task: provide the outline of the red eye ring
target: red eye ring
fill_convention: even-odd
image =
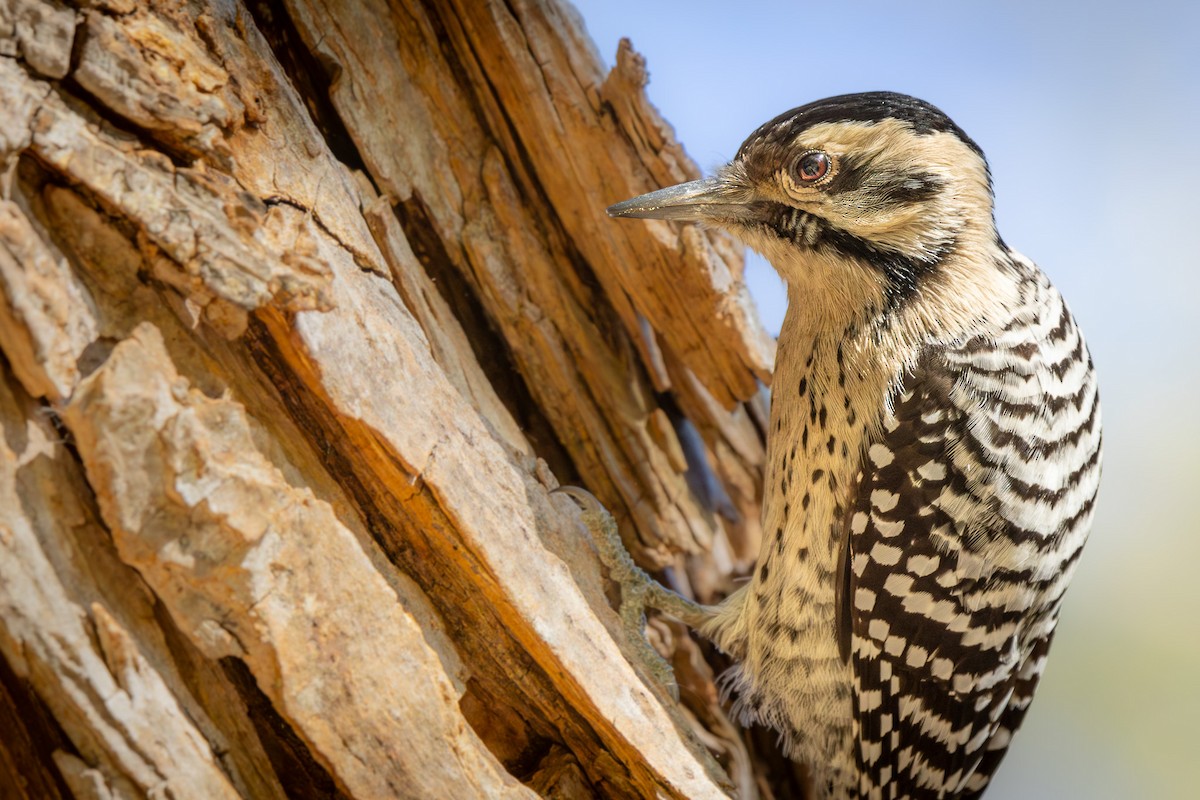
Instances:
[[[810,184],[815,183],[828,175],[832,166],[830,157],[825,152],[815,151],[810,151],[801,155],[795,163],[794,174],[799,182]]]

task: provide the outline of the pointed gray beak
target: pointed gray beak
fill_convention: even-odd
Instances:
[[[701,220],[714,221],[737,215],[735,210],[742,205],[730,196],[731,188],[726,181],[718,177],[712,177],[672,186],[612,205],[606,211],[612,217],[643,218],[673,220]]]

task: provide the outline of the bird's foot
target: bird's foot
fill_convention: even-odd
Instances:
[[[554,490],[570,497],[580,506],[584,520],[592,534],[600,558],[612,577],[621,587],[620,617],[628,641],[638,652],[641,661],[654,678],[666,687],[674,699],[678,700],[678,687],[671,666],[645,639],[645,608],[651,607],[675,617],[692,627],[697,627],[708,619],[710,612],[704,607],[661,585],[635,563],[622,541],[614,518],[590,492],[578,487],[566,486]]]

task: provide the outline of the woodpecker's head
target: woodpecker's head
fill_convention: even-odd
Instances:
[[[885,91],[832,97],[790,110],[760,127],[741,146],[735,158],[712,177],[653,192],[609,207],[610,216],[690,220],[725,228],[770,260],[793,289],[821,292],[838,306],[881,309],[900,305],[906,298],[944,280],[943,266],[986,253],[999,246],[993,220],[990,176],[982,151],[954,122],[932,105],[908,96]]]

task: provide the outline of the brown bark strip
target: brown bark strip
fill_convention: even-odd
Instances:
[[[479,567],[467,573],[509,630],[535,658],[561,692],[587,717],[609,748],[631,747],[650,763],[642,765],[630,754],[633,767],[651,768],[683,796],[710,796],[714,791],[698,762],[670,733],[674,724],[640,683],[578,589],[567,567],[544,548],[539,528],[571,529],[571,516],[551,510],[545,491],[524,478],[446,381],[419,340],[419,330],[402,309],[363,286],[363,280],[342,268],[334,283],[336,307],[360,320],[352,329],[376,331],[373,342],[345,336],[344,323],[322,314],[298,315],[294,326],[309,370],[320,379],[322,393],[342,416],[366,426],[383,452],[361,451],[358,463],[383,473],[398,492],[406,482],[426,485]],[[395,474],[396,462],[403,465],[403,473]],[[336,325],[344,335],[331,335]]]

